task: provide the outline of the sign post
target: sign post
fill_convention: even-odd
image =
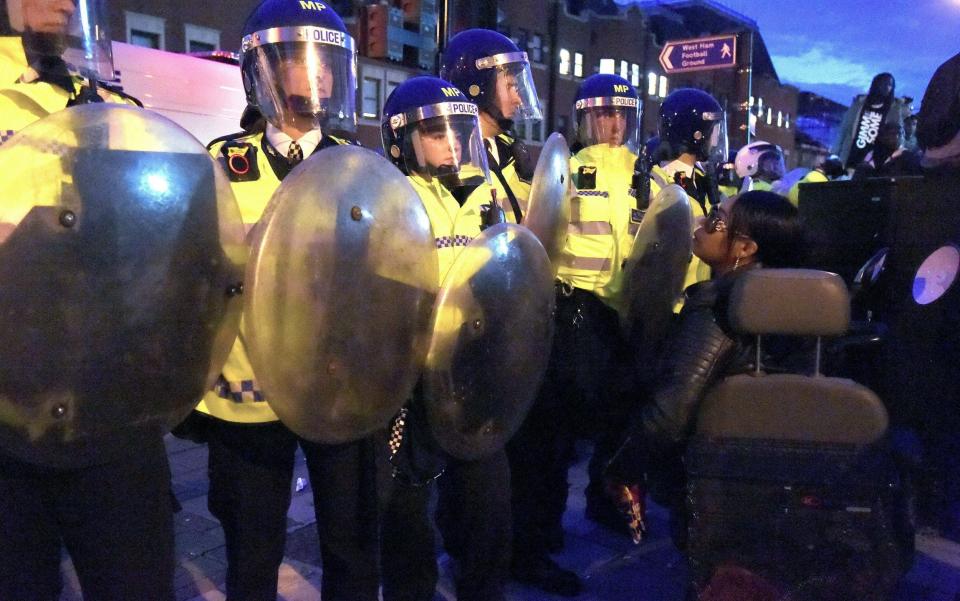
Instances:
[[[720,36],[670,41],[665,44],[659,56],[659,61],[666,74],[717,69],[735,68],[737,59],[737,34],[729,34]]]

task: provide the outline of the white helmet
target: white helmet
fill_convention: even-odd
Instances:
[[[735,159],[735,169],[738,176],[742,178],[749,176],[758,179],[766,180],[771,182],[782,178],[785,172],[783,152],[779,146],[765,141],[755,141],[741,148],[737,153]]]

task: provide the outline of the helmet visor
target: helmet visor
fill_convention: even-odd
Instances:
[[[402,152],[403,161],[408,172],[418,174],[428,179],[437,178],[449,189],[465,186],[474,186],[489,182],[489,171],[478,118],[474,115],[451,114],[426,118],[408,125],[409,135],[405,136]]]
[[[622,97],[580,99],[577,104],[578,141],[585,146],[604,144],[612,147],[625,146],[636,155],[639,147],[639,137],[638,128],[640,111],[637,99]]]
[[[493,73],[493,93],[491,100],[504,118],[515,122],[519,120],[542,120],[542,112],[534,81],[526,53],[520,52],[497,55],[478,60],[477,64],[479,69],[491,69]]]
[[[61,56],[70,69],[85,77],[111,81],[114,77],[111,41],[107,26],[109,22],[106,7],[106,0],[48,0],[41,2],[18,2],[20,9],[15,20],[11,19],[13,26],[31,34],[23,37],[23,44],[28,55]]]
[[[724,162],[728,156],[729,142],[726,118],[725,112],[703,114],[704,119],[713,122],[709,129],[709,133],[703,148],[701,159],[717,164]]]
[[[330,44],[310,42],[281,42],[264,44],[248,50],[243,58],[244,74],[260,111],[269,122],[279,129],[290,126],[303,131],[319,128],[353,132],[356,128],[355,102],[356,86],[356,61],[352,41],[347,48]]]

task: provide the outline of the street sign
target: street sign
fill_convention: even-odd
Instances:
[[[736,34],[729,35],[670,41],[665,44],[658,59],[666,74],[728,68],[736,67]]]

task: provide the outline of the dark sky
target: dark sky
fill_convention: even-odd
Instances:
[[[813,91],[847,105],[855,94],[865,92],[874,74],[887,71],[895,76],[897,94],[915,97],[914,108],[918,111],[924,90],[937,66],[960,51],[960,0],[716,0],[722,4],[756,21],[782,82],[794,84],[801,89]]]

